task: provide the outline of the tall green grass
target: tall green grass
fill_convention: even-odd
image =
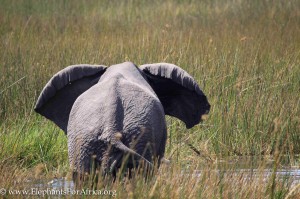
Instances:
[[[84,1],[0,0],[0,162],[4,165],[11,164],[20,169],[33,167],[41,163],[47,165],[46,172],[52,171],[62,166],[66,170],[68,164],[66,138],[60,130],[48,121],[34,113],[33,108],[36,100],[45,83],[58,71],[71,64],[85,63],[109,65],[126,61],[131,61],[137,64],[164,62],[173,63],[185,69],[196,79],[212,105],[209,117],[204,123],[186,131],[184,124],[175,119],[168,118],[169,135],[166,156],[173,160],[174,164],[184,167],[206,160],[213,162],[225,156],[247,156],[270,155],[271,159],[275,159],[276,153],[287,156],[291,165],[299,163],[295,155],[300,153],[300,94],[300,3],[296,0],[286,1],[282,0],[266,1],[230,0],[198,1],[194,0],[160,1],[133,0],[121,1]],[[189,143],[202,153],[200,158],[190,149]]]

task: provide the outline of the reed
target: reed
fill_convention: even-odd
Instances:
[[[142,1],[133,0],[123,1],[91,1],[75,0],[71,1],[7,0],[0,0],[0,166],[0,170],[8,181],[0,181],[0,186],[12,186],[19,173],[24,173],[25,179],[32,175],[34,169],[40,170],[43,176],[65,176],[68,171],[68,164],[66,136],[55,126],[35,113],[33,109],[36,100],[43,87],[53,74],[65,67],[72,64],[84,63],[109,65],[129,61],[139,64],[162,62],[174,63],[185,69],[198,81],[200,86],[207,96],[212,106],[209,116],[205,122],[188,131],[178,120],[168,117],[168,142],[166,150],[166,157],[171,159],[173,165],[170,173],[168,168],[150,182],[142,182],[142,178],[126,184],[121,183],[112,185],[122,197],[129,197],[194,198],[198,197],[209,198],[280,198],[288,195],[291,188],[283,182],[275,181],[269,186],[259,186],[256,180],[245,182],[241,176],[231,176],[216,174],[210,165],[199,178],[177,174],[184,168],[196,169],[202,165],[213,164],[230,156],[238,156],[264,157],[280,167],[281,164],[293,166],[299,164],[300,142],[300,112],[299,108],[300,68],[300,3],[296,0],[285,1],[281,0],[268,1],[232,0],[196,1],[192,0]],[[201,153],[195,153],[191,146]],[[290,193],[291,197],[297,190]],[[288,158],[278,158],[284,156]]]

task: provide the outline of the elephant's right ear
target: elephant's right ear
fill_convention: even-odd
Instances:
[[[106,66],[98,65],[85,65],[73,65],[66,68],[54,75],[46,85],[42,91],[39,97],[35,106],[35,111],[52,121],[58,126],[67,134],[67,128],[69,117],[70,112],[73,105],[78,96],[80,95],[98,82],[101,76],[106,70]]]
[[[192,76],[191,76],[185,71],[179,67],[175,65],[166,63],[158,63],[154,64],[146,64],[139,67],[144,73],[150,85],[154,91],[157,95],[163,106],[165,114],[175,117],[181,120],[185,123],[187,128],[191,128],[200,122],[203,115],[208,113],[210,109],[210,105],[206,97],[199,87],[197,83]]]

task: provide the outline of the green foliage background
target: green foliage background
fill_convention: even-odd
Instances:
[[[55,0],[51,1],[33,0],[0,0],[0,162],[11,161],[22,168],[44,163],[54,169],[62,165],[68,166],[66,136],[50,122],[36,114],[33,109],[36,100],[43,87],[53,74],[71,64],[85,63],[109,65],[126,61],[132,61],[138,65],[147,63],[166,62],[173,63],[185,69],[196,79],[212,105],[209,117],[204,123],[187,131],[183,124],[176,119],[168,118],[169,136],[166,155],[179,164],[185,164],[198,158],[185,143],[186,140],[210,157],[221,157],[231,155],[273,155],[277,149],[292,159],[300,152],[300,113],[299,109],[300,77],[300,2],[296,0],[286,1],[281,0],[267,1],[249,0],[201,1],[191,0],[143,1],[131,0],[119,1],[113,0],[107,1],[77,0],[69,1]]]

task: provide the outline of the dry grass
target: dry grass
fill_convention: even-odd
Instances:
[[[133,182],[126,185],[114,185],[121,197],[128,196],[132,198],[142,197],[181,198],[282,198],[292,191],[291,195],[297,192],[291,190],[289,186],[282,186],[276,183],[271,186],[258,186],[256,179],[246,182],[239,176],[218,176],[209,165],[206,172],[198,178],[178,175],[183,168],[194,169],[202,165],[211,164],[227,156],[252,156],[263,155],[279,162],[277,165],[297,165],[299,159],[296,155],[300,153],[300,112],[299,108],[300,68],[300,3],[296,0],[253,1],[247,0],[205,1],[139,1],[135,0],[121,1],[75,1],[0,0],[0,149],[0,171],[5,177],[6,181],[0,180],[0,187],[12,186],[20,171],[29,173],[39,164],[46,165],[41,173],[46,176],[65,175],[68,169],[66,138],[55,126],[33,112],[33,106],[41,89],[54,73],[68,65],[80,63],[91,63],[109,65],[126,61],[131,61],[137,64],[168,62],[178,65],[193,75],[207,96],[212,106],[209,116],[204,123],[188,131],[180,121],[168,117],[169,138],[165,155],[173,161],[172,169],[164,172],[153,181],[139,184]],[[189,146],[194,146],[202,155],[198,156]],[[282,155],[288,156],[287,161],[283,162]]]

